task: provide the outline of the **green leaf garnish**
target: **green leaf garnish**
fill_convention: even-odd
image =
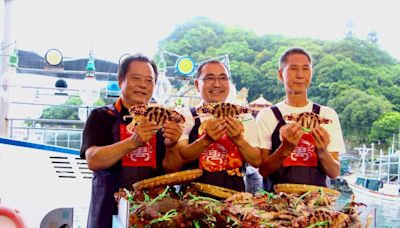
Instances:
[[[312,228],[318,226],[323,226],[328,225],[332,222],[328,221],[320,221],[322,222],[318,222],[308,226],[305,228]]]

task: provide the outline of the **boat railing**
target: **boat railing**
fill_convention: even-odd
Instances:
[[[382,183],[400,184],[400,152],[394,153],[394,151],[389,151],[386,155],[381,148],[379,151],[379,153],[377,153],[374,147],[372,143],[370,149],[364,145],[364,147],[354,148],[358,150],[361,157],[360,164],[358,172],[359,176],[366,179],[373,179],[384,182]]]
[[[9,138],[44,144],[76,149],[80,148],[82,140],[82,135],[83,127],[85,122],[78,120],[71,120],[49,119],[36,119],[14,118],[7,119],[9,125],[8,136]]]

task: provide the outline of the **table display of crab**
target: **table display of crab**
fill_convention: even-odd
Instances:
[[[340,193],[334,190],[322,187],[306,185],[283,184],[276,186],[274,193],[260,191],[255,194],[235,191],[215,186],[194,182],[203,172],[200,170],[188,170],[145,180],[135,184],[133,192],[122,188],[115,196],[117,201],[122,199],[127,202],[129,206],[127,227],[262,227],[330,227],[334,228],[349,227],[366,227],[360,221],[358,208],[365,205],[361,203],[355,203],[354,198],[339,210],[335,209],[334,204]],[[183,184],[179,192],[174,188],[178,184]]]

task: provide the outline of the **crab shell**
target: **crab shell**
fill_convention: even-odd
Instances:
[[[140,105],[136,105],[132,106],[129,110],[129,112],[132,118],[133,118],[132,121],[127,127],[128,132],[132,133],[135,125],[142,123],[146,121],[155,121],[160,128],[167,120],[169,121],[173,121],[179,124],[181,124],[185,123],[185,119],[183,115],[175,111],[159,106],[149,106],[142,104]]]
[[[224,117],[236,117],[241,114],[249,113],[251,111],[247,108],[242,106],[229,103],[224,103],[218,102],[216,103],[211,103],[204,105],[201,106],[196,109],[196,112],[200,114],[210,114],[214,116],[215,118]]]
[[[304,128],[312,130],[315,127],[320,125],[321,124],[328,124],[332,123],[332,120],[321,116],[315,113],[311,112],[304,112],[297,114],[295,113],[287,115],[284,116],[284,120],[289,121],[297,122],[298,123]]]

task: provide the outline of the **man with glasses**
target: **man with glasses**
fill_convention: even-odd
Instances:
[[[215,118],[209,115],[198,115],[196,112],[196,107],[192,107],[185,112],[186,124],[183,134],[178,143],[180,153],[182,160],[187,166],[186,168],[199,168],[203,169],[203,174],[198,181],[204,183],[241,191],[245,190],[243,175],[243,169],[246,162],[253,166],[258,167],[261,161],[261,153],[258,147],[258,143],[255,122],[251,114],[246,115],[242,121],[238,119],[230,117],[224,118]],[[229,94],[230,80],[228,68],[221,62],[216,60],[212,60],[204,63],[198,67],[196,75],[195,86],[202,98],[202,102],[199,106],[217,102],[225,102]]]
[[[81,150],[81,157],[86,159],[89,169],[93,170],[91,202],[89,210],[88,227],[93,228],[112,228],[112,214],[116,213],[117,205],[114,198],[114,193],[118,192],[119,188],[125,188],[131,190],[133,183],[169,172],[177,171],[181,167],[179,154],[175,146],[182,133],[182,128],[173,121],[165,123],[161,130],[154,121],[141,123],[135,126],[132,134],[127,131],[126,126],[130,123],[122,118],[129,114],[128,109],[134,105],[147,104],[152,96],[157,79],[158,71],[154,62],[145,56],[139,55],[133,55],[124,59],[120,65],[118,76],[119,87],[121,88],[121,95],[114,104],[94,109],[91,113],[85,125]]]

